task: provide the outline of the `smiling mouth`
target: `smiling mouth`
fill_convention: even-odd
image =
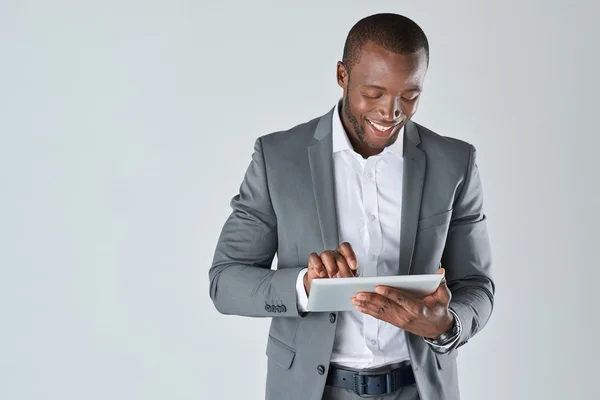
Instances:
[[[391,125],[382,125],[374,122],[368,119],[367,118],[368,123],[372,127],[374,132],[379,136],[387,136],[392,133],[395,128],[399,125],[400,125],[401,121],[395,124]]]

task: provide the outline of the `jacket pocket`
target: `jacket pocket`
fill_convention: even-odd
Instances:
[[[427,217],[422,219],[418,221],[417,231],[419,231],[440,225],[447,224],[450,222],[453,209],[447,211]]]
[[[295,357],[295,351],[285,344],[277,339],[270,335],[269,335],[267,344],[266,353],[269,360],[278,365],[288,370],[291,366]]]

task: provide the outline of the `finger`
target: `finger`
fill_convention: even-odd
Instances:
[[[440,304],[447,305],[449,304],[452,297],[452,295],[450,289],[449,289],[445,280],[442,280],[442,281],[435,292],[433,293],[431,297]]]
[[[365,294],[359,293],[353,301],[357,310],[363,313],[392,324],[409,332],[414,333],[419,321],[426,320],[429,318],[426,314],[422,317],[419,311],[410,310],[386,297],[376,294],[367,294],[367,296],[360,296]],[[364,298],[368,300],[361,300],[358,298]]]
[[[332,251],[326,251],[322,253],[321,252],[320,258],[327,271],[327,273],[330,278],[335,276],[338,272],[337,263],[335,259],[334,255]]]
[[[389,299],[400,306],[401,306],[406,310],[416,313],[421,307],[423,301],[419,298],[415,297],[415,295],[407,291],[403,291],[403,290],[386,286],[376,286],[376,293],[384,297]]]
[[[338,270],[338,273],[340,277],[352,277],[354,276],[353,271],[348,264],[345,258],[341,255],[339,255],[336,259],[337,266]]]
[[[359,293],[352,301],[358,311],[368,314],[378,319],[385,320],[389,322],[392,320],[399,306],[388,298],[372,293]]]
[[[364,314],[369,315],[379,320],[381,320],[387,322],[392,322],[390,321],[389,320],[389,314],[380,312],[380,310],[371,307],[359,306],[355,306],[356,310]]]
[[[436,274],[441,274],[443,275],[439,284],[435,292],[430,295],[425,297],[424,299],[428,305],[434,303],[438,303],[448,305],[451,299],[451,293],[447,285],[447,281],[445,275],[445,268],[439,268]]]
[[[309,257],[309,264],[308,266],[309,272],[313,271],[314,275],[321,277],[325,277],[327,276],[327,272],[324,265],[323,264],[320,257],[316,253],[312,253]]]
[[[379,295],[375,293],[359,293],[352,299],[354,304],[368,309],[377,310],[385,310],[390,308],[399,307],[399,305],[387,298],[383,296]]]
[[[358,262],[354,251],[351,246],[349,242],[343,242],[338,249],[338,251],[345,259],[347,263],[352,270],[357,270],[358,266]]]
[[[446,283],[446,272],[444,268],[440,267],[436,272],[436,274],[441,275],[442,275],[442,277],[440,283]]]

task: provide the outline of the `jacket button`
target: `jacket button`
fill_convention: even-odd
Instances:
[[[281,312],[284,312],[284,314],[287,310],[285,306],[286,305],[281,305]]]
[[[329,316],[329,320],[331,323],[335,323],[336,319],[336,315],[334,313],[330,313]]]
[[[278,305],[275,306],[275,311],[278,313],[282,312],[281,311],[281,307]]]
[[[271,312],[271,306],[267,304],[266,306],[265,304],[265,309],[267,312]]]
[[[325,372],[325,367],[322,365],[318,365],[317,370],[320,375],[323,375]]]

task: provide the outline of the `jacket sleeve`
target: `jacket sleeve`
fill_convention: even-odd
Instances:
[[[464,183],[459,192],[454,205],[445,248],[442,257],[442,265],[445,269],[449,288],[452,294],[451,301],[449,306],[458,316],[462,325],[462,332],[454,347],[457,348],[463,345],[486,325],[491,315],[494,301],[495,286],[492,277],[492,262],[491,247],[486,224],[486,217],[483,211],[483,197],[482,186],[476,162],[476,150],[472,145]]]
[[[210,289],[210,296],[219,313],[253,317],[299,316],[296,297],[296,281],[299,273],[304,267],[270,269],[277,250],[278,241],[276,216],[272,205],[268,188],[265,164],[261,138],[255,141],[253,156],[238,193],[231,201],[232,212],[223,226],[216,248],[212,265],[209,271]]]

